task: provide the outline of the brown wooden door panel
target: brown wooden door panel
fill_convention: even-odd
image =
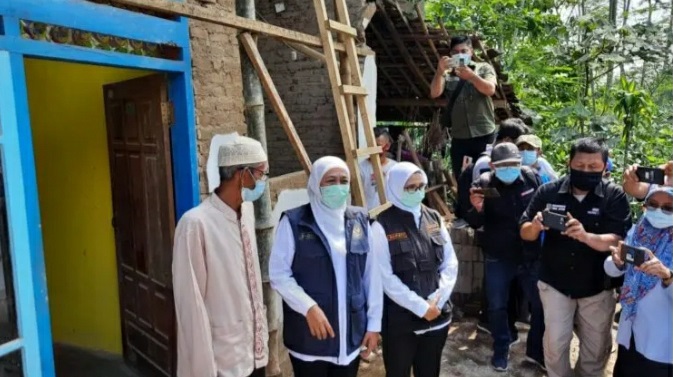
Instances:
[[[171,275],[172,251],[172,239],[175,223],[171,168],[169,126],[163,123],[162,102],[167,101],[166,79],[160,74],[108,85],[103,88],[106,108],[117,256],[124,355],[127,361],[138,366],[147,367],[157,375],[175,376],[175,319]]]

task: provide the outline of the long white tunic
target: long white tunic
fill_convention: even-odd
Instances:
[[[292,271],[292,262],[296,251],[293,232],[287,217],[283,217],[276,230],[276,235],[269,263],[269,275],[272,287],[277,290],[289,307],[293,310],[305,316],[310,308],[317,304],[294,279]],[[331,250],[331,256],[337,284],[338,304],[338,324],[331,323],[333,330],[337,325],[340,330],[339,347],[340,351],[338,357],[327,357],[301,354],[291,349],[287,350],[296,358],[309,362],[320,360],[339,365],[349,365],[360,353],[359,349],[350,354],[346,354],[347,344],[347,316],[349,308],[347,304],[347,274],[345,240],[344,236],[344,247],[337,250]],[[367,256],[363,278],[367,296],[367,332],[380,332],[383,303],[383,293],[380,276],[377,269],[377,250],[373,247],[371,235],[368,240],[370,250]]]
[[[366,203],[366,207],[370,210],[380,205],[380,200],[378,194],[376,181],[374,174],[373,166],[370,160],[366,159],[360,163],[360,173],[362,181]],[[382,172],[385,180],[387,173],[397,162],[388,158],[386,162],[382,167]]]
[[[173,255],[173,285],[177,318],[178,377],[244,377],[267,364],[268,356],[267,342],[268,338],[265,310],[262,299],[262,285],[255,236],[253,205],[243,202],[240,221],[237,213],[213,194],[201,204],[183,215],[176,228]]]

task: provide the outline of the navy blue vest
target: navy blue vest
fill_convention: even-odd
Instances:
[[[307,204],[285,212],[284,216],[288,218],[294,236],[295,252],[292,267],[293,276],[297,283],[322,309],[334,331],[336,337],[323,340],[319,340],[311,335],[305,316],[292,310],[287,304],[283,303],[284,322],[284,342],[287,348],[299,353],[317,356],[338,357],[340,333],[338,311],[338,300],[337,285],[328,242],[315,221],[311,207]],[[360,347],[367,328],[367,310],[365,288],[363,279],[369,246],[368,239],[368,214],[364,209],[356,207],[348,207],[345,216],[345,232],[347,251],[346,261],[347,269],[347,300],[346,335],[347,355]]]

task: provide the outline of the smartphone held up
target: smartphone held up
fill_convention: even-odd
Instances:
[[[663,169],[658,168],[642,167],[637,167],[636,174],[640,182],[650,183],[652,184],[663,185],[665,180],[665,173]]]
[[[620,258],[624,263],[633,265],[638,267],[642,265],[646,261],[647,255],[647,249],[642,247],[638,247],[625,244],[622,244],[620,251]]]

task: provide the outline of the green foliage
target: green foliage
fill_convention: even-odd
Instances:
[[[466,30],[477,33],[488,46],[497,48],[504,53],[500,61],[522,102],[524,111],[534,117],[535,131],[544,141],[544,154],[560,172],[565,170],[570,143],[578,137],[591,135],[605,138],[611,148],[611,154],[617,165],[616,179],[620,179],[624,164],[639,163],[646,165],[658,164],[673,158],[673,68],[671,3],[652,0],[639,2],[629,9],[621,9],[621,2],[613,1],[620,18],[610,19],[610,2],[597,0],[428,0],[425,4],[427,18],[443,23],[448,30]]]

